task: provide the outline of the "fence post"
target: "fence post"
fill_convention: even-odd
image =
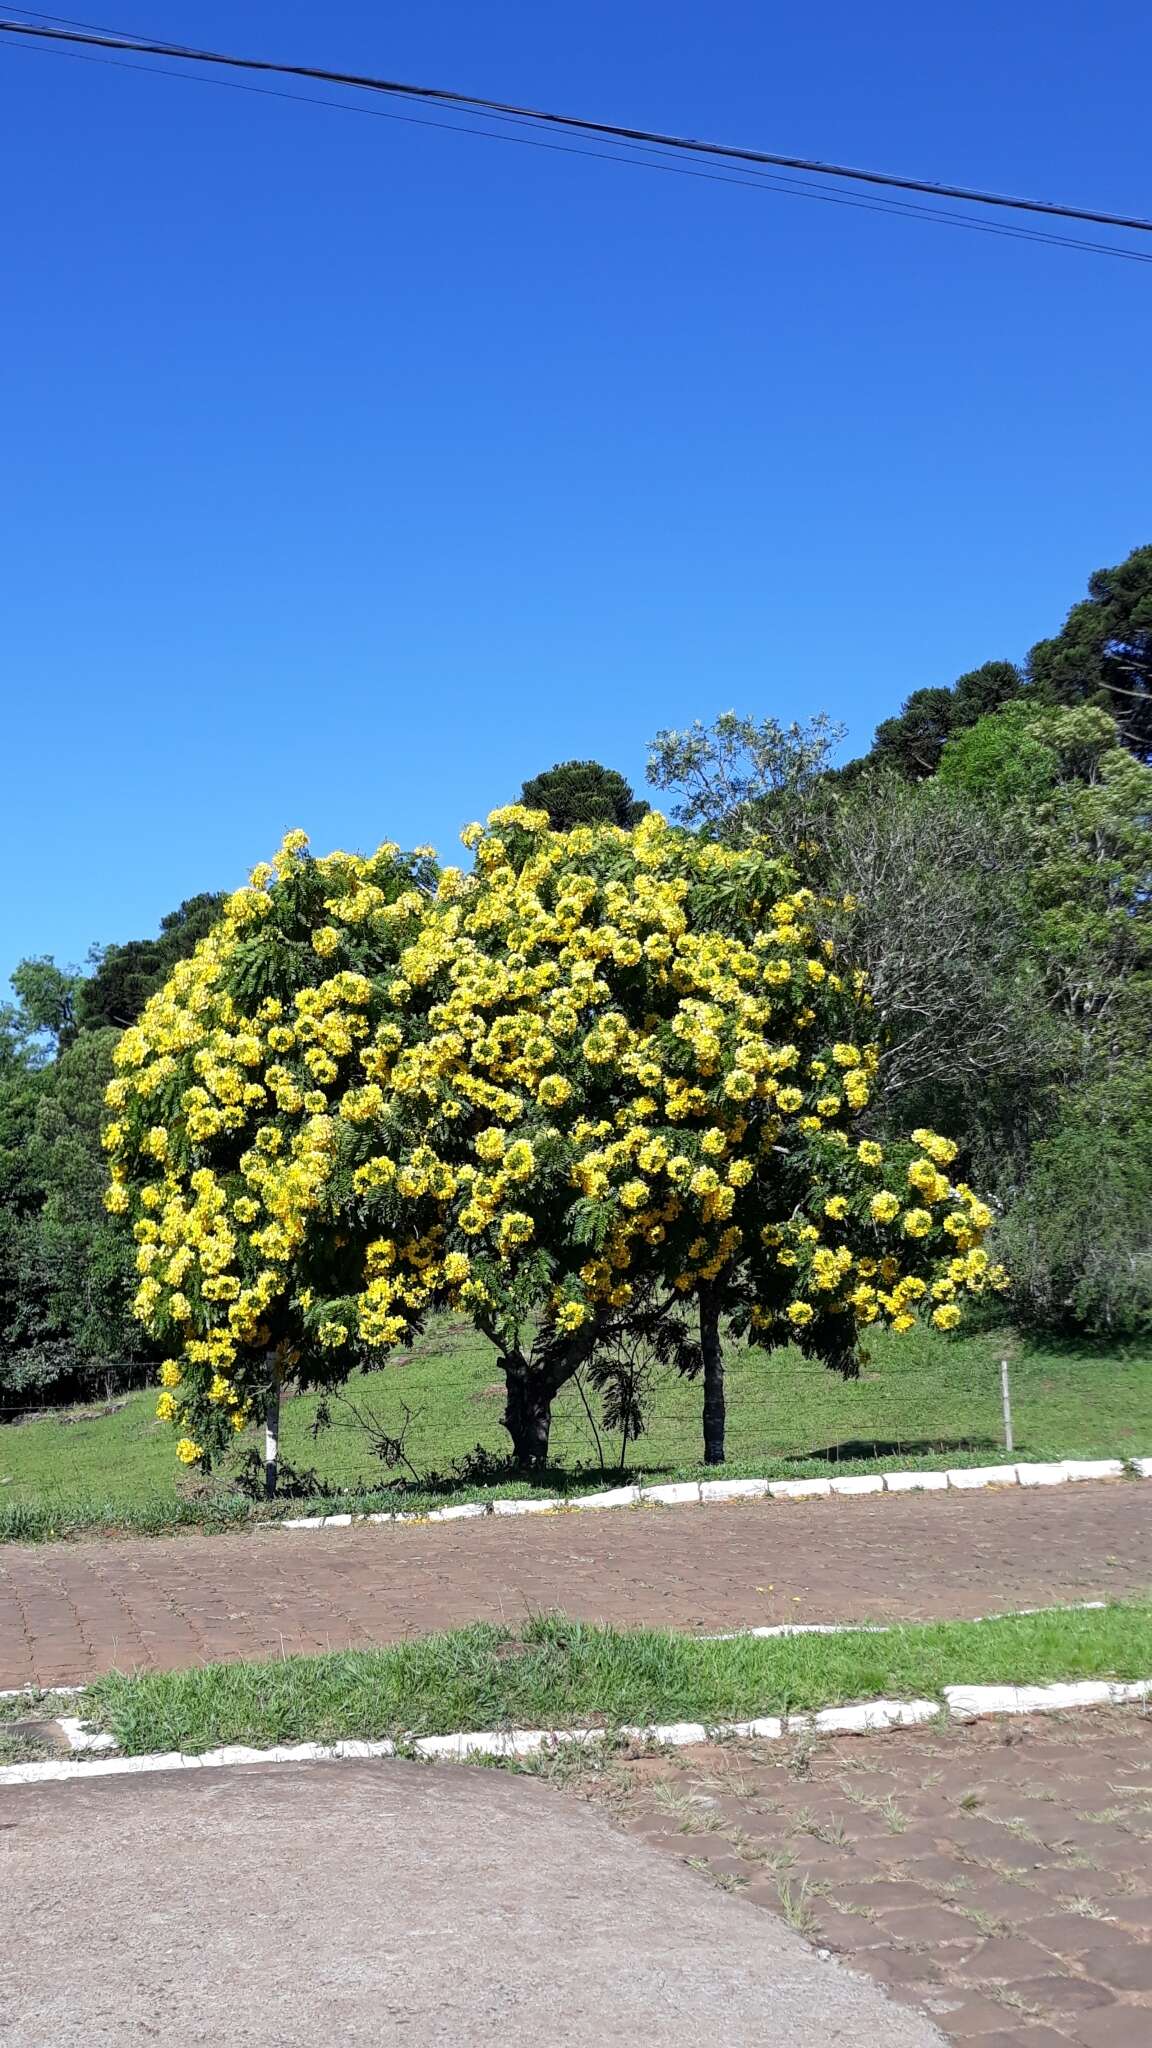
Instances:
[[[1001,1358],[1000,1365],[1001,1389],[1005,1446],[1008,1457],[1012,1458],[1014,1451],[1014,1440],[1008,1362],[1006,1358]]]

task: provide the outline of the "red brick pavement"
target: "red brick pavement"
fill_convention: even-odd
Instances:
[[[1152,1487],[1119,1482],[1042,1489],[586,1512],[441,1525],[373,1526],[299,1533],[270,1528],[242,1534],[0,1547],[0,1687],[84,1681],[109,1669],[174,1668],[207,1660],[261,1657],[381,1643],[479,1619],[516,1621],[549,1609],[623,1625],[659,1624],[700,1630],[781,1622],[958,1617],[1146,1590],[1152,1583]]]
[[[876,1738],[760,1745],[734,1741],[631,1762],[563,1759],[554,1769],[585,1773],[574,1789],[607,1800],[621,1823],[647,1842],[799,1927],[815,1943],[881,1983],[893,1998],[925,2008],[956,2048],[1148,2048],[1152,2040],[1152,1718],[1130,1710],[931,1729]]]

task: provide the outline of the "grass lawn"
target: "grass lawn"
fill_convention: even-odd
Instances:
[[[739,1720],[877,1697],[934,1697],[953,1683],[1034,1683],[1087,1678],[1141,1679],[1152,1675],[1152,1607],[1126,1602],[1101,1611],[1054,1610],[987,1621],[906,1626],[879,1633],[713,1641],[665,1631],[603,1629],[554,1617],[537,1619],[518,1631],[483,1625],[383,1649],[103,1679],[90,1688],[78,1711],[112,1731],[125,1752],[197,1751],[222,1745],[416,1736],[470,1730]]]
[[[992,1462],[1003,1456],[998,1359],[1011,1359],[1017,1457],[1152,1455],[1152,1350],[1037,1345],[1005,1332],[951,1339],[931,1332],[875,1340],[861,1380],[847,1383],[791,1350],[767,1355],[733,1347],[728,1362],[728,1461],[718,1475],[810,1476],[824,1471]],[[500,1420],[503,1388],[492,1350],[464,1324],[444,1318],[402,1360],[352,1382],[348,1393],[359,1412],[396,1435],[409,1417],[405,1448],[423,1483],[408,1481],[400,1504],[386,1490],[397,1477],[373,1458],[364,1428],[337,1402],[335,1426],[313,1441],[316,1397],[302,1396],[286,1404],[281,1451],[289,1466],[313,1471],[330,1507],[421,1505],[533,1490],[494,1473],[492,1484],[453,1470],[478,1448],[500,1460],[509,1448]],[[213,1501],[192,1501],[173,1457],[173,1432],[153,1419],[154,1393],[141,1392],[108,1411],[81,1410],[0,1429],[0,1539],[29,1540],[91,1528],[148,1529],[252,1520],[258,1512],[223,1476]],[[671,1377],[663,1383],[648,1435],[627,1448],[628,1473],[658,1479],[699,1473],[700,1388]],[[613,1475],[620,1468],[620,1442],[602,1433],[600,1447],[576,1389],[569,1386],[556,1404],[547,1492],[602,1484],[600,1452]],[[304,1512],[298,1501],[281,1512]]]

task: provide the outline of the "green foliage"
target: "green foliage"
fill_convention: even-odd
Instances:
[[[199,941],[219,919],[225,899],[221,894],[202,893],[183,902],[177,909],[162,918],[158,938],[129,941],[93,950],[93,973],[80,984],[77,1007],[79,1027],[90,1030],[111,1027],[122,1029],[134,1022],[150,996],[161,986],[177,961],[190,956]]]
[[[115,1032],[82,1033],[50,1067],[0,1078],[0,1391],[23,1402],[80,1392],[130,1377],[149,1351],[130,1313],[133,1282],[131,1240],[120,1222],[106,1214],[103,1202],[105,1175],[98,1137]]]
[[[671,814],[684,825],[725,841],[761,840],[777,851],[790,853],[822,827],[827,808],[826,784],[833,751],[847,730],[822,712],[808,722],[782,726],[775,718],[753,719],[728,711],[707,727],[697,720],[686,730],[662,729],[650,744],[646,779],[657,788],[679,796]]]
[[[17,998],[17,1009],[9,1014],[18,1037],[32,1062],[38,1064],[72,1041],[76,1028],[76,1007],[80,978],[74,971],[60,969],[49,955],[23,959],[12,973],[11,982]]]
[[[947,745],[970,726],[1020,697],[1033,706],[1099,707],[1114,721],[1122,745],[1142,761],[1152,760],[1152,545],[1137,548],[1118,566],[1095,572],[1089,579],[1089,597],[1072,608],[1059,634],[1033,646],[1022,669],[1007,661],[991,661],[957,679],[953,686],[919,689],[906,700],[899,714],[878,725],[871,752],[852,768],[887,767],[915,782],[935,773]]]
[[[1096,706],[1062,709],[1027,702],[989,716],[946,746],[937,780],[945,788],[986,804],[1010,818],[1026,860],[1025,924],[1031,953],[1041,966],[1052,1009],[1082,1040],[1074,1064],[1152,1050],[1152,770],[1123,746],[1114,719]]]
[[[90,1393],[135,1379],[152,1352],[130,1312],[133,1248],[124,1225],[103,1209],[106,1175],[99,1134],[117,1029],[214,922],[221,898],[202,894],[162,920],[160,937],[108,949],[95,956],[95,971],[88,979],[43,955],[20,962],[11,979],[16,1002],[0,1010],[0,1403],[23,1405]]]
[[[947,688],[932,687],[919,689],[907,699],[898,715],[882,722],[877,728],[869,761],[877,767],[893,769],[911,781],[922,780],[935,772],[943,749],[953,729],[954,707],[951,691]]]
[[[1068,705],[1099,704],[1113,717],[1124,745],[1143,761],[1152,760],[1152,544],[1137,548],[1118,566],[1096,571],[1089,579],[1089,598],[1073,606],[1059,634],[1034,646],[1027,660],[1030,688],[1046,701]]]
[[[553,829],[566,831],[580,825],[614,824],[629,830],[650,809],[646,801],[636,798],[630,785],[618,771],[606,768],[594,760],[572,760],[558,764],[523,783],[520,802],[528,808],[546,811]]]
[[[911,694],[898,715],[882,722],[877,728],[867,765],[893,771],[911,781],[920,781],[936,772],[945,748],[954,735],[1020,695],[1025,679],[1013,663],[993,660],[960,677],[951,688],[923,688]]]
[[[1152,1068],[1146,1063],[1117,1070],[1108,1080],[1071,1095],[1056,1130],[1037,1144],[1025,1183],[1000,1232],[1000,1244],[1013,1272],[1015,1309],[1020,1318],[1042,1327],[1106,1333],[1116,1338],[1134,1338],[1152,1329]]]

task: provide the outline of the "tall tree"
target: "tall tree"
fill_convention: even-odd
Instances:
[[[36,1063],[41,1063],[71,1043],[77,1028],[77,1007],[82,978],[75,970],[61,969],[50,955],[41,955],[21,960],[10,977],[17,1003],[12,1019]]]
[[[178,960],[189,956],[219,918],[225,899],[222,894],[205,892],[187,900],[162,918],[158,936],[95,948],[90,958],[94,972],[78,986],[77,1021],[81,1029],[125,1028],[137,1018],[149,997],[161,986]]]
[[[1029,688],[1047,702],[1067,705],[1098,704],[1112,716],[1123,742],[1141,761],[1152,761],[1152,544],[1136,548],[1116,567],[1098,570],[1089,579],[1089,597],[1073,606],[1058,635],[1035,644],[1027,659]]]
[[[878,725],[868,760],[870,765],[893,770],[910,781],[921,781],[934,774],[944,747],[954,727],[955,706],[951,690],[943,686],[918,689],[906,700],[899,714],[883,721]]]
[[[736,845],[742,841],[758,842],[790,856],[800,839],[821,832],[827,807],[827,783],[834,749],[848,730],[821,712],[808,722],[783,725],[773,717],[758,719],[727,711],[707,727],[697,720],[689,728],[661,730],[649,744],[648,782],[677,796],[672,815],[681,823]]]
[[[1137,760],[1123,743],[1116,722],[1099,706],[1045,707],[1030,699],[987,718],[948,745],[941,764],[939,783],[987,801],[1002,813],[1026,860],[1025,941],[1040,970],[1049,1005],[1077,1034],[1076,1067],[1152,1053],[1152,766]]]
[[[566,831],[580,825],[613,824],[630,830],[649,809],[647,802],[637,798],[623,775],[593,760],[572,760],[558,764],[523,783],[520,801],[529,808],[546,812],[553,830]]]

